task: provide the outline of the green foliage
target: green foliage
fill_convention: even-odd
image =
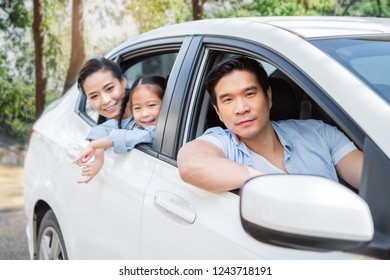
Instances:
[[[138,26],[139,32],[142,33],[162,26],[176,23],[191,19],[191,11],[190,6],[186,4],[183,0],[147,0],[143,1],[131,1],[127,8],[129,9]]]
[[[375,0],[359,0],[361,1],[356,1],[354,4],[349,7],[345,6],[340,7],[340,10],[339,15],[356,16],[361,16],[384,17],[389,17],[390,15],[390,1],[388,0],[383,0],[379,1]]]
[[[0,0],[0,12],[3,16],[0,17],[0,30],[7,31],[10,27],[15,28],[24,28],[31,25],[32,19],[23,2],[23,0],[18,0],[10,1]]]
[[[33,78],[34,65],[33,60],[33,47],[31,35],[32,15],[25,6],[22,0],[16,0],[14,1],[0,1],[0,11],[1,15],[0,24],[0,34],[4,39],[0,44],[0,133],[14,136],[21,143],[26,142],[31,127],[35,117],[35,105]]]
[[[208,0],[210,8],[205,14],[205,18],[222,17],[263,16],[303,16],[326,15],[330,16],[334,15],[363,16],[386,17],[390,17],[390,0],[358,0],[354,1],[328,0],[254,0],[231,0],[227,1],[221,0]]]
[[[45,33],[45,58],[48,82],[47,87],[47,95],[49,91],[57,92],[58,97],[60,97],[65,79],[70,56],[71,28],[71,8],[72,0],[44,0],[43,10],[44,17],[43,22]]]
[[[0,113],[1,111],[0,120],[0,129],[1,133],[5,133],[15,137],[21,142],[25,143],[27,140],[29,132],[34,121],[35,111],[34,86],[27,86],[22,82],[16,82],[12,84],[4,80],[0,80]]]

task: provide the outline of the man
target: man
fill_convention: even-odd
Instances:
[[[227,129],[217,128],[212,128],[208,130],[200,137],[184,145],[180,150],[178,156],[178,164],[180,176],[184,181],[204,189],[216,192],[226,191],[240,188],[245,181],[257,175],[281,173],[292,174],[307,174],[323,176],[338,182],[338,176],[354,187],[358,189],[362,172],[363,154],[344,134],[333,127],[316,120],[291,120],[272,122],[269,118],[272,101],[272,91],[269,86],[267,74],[260,64],[254,60],[244,57],[233,57],[214,67],[206,78],[206,87],[211,96],[211,101],[221,121],[226,125]]]

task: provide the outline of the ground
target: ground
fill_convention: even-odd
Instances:
[[[23,207],[24,200],[23,197],[23,163],[25,152],[25,146],[18,144],[11,138],[0,134],[0,259],[16,260],[21,259],[28,259],[27,246],[27,241],[25,232],[26,218]]]

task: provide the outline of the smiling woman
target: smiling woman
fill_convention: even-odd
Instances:
[[[90,102],[91,106],[102,116],[109,119],[118,119],[120,112],[123,98],[125,94],[126,85],[126,81],[119,66],[114,62],[105,58],[100,58],[96,59],[92,59],[85,63],[80,71],[78,82],[78,85],[80,89]],[[130,117],[130,110],[126,110],[124,114],[124,118]]]
[[[121,106],[121,102],[124,94],[125,84],[125,79],[118,80],[114,77],[110,71],[102,70],[97,72],[90,75],[84,82],[83,86],[85,93],[87,97],[90,101],[91,105],[99,114],[104,116],[108,118],[118,118]]]

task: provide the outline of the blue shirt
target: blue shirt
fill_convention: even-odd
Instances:
[[[92,141],[103,137],[108,136],[113,147],[113,151],[118,154],[124,153],[132,149],[138,144],[143,143],[152,144],[155,131],[155,126],[150,126],[144,129],[137,125],[133,117],[131,117],[121,121],[122,129],[118,129],[118,121],[114,119],[110,119],[103,123],[92,128],[86,139]]]
[[[347,154],[356,149],[356,146],[340,131],[335,127],[326,124],[321,121],[315,120],[286,120],[276,122],[272,121],[272,125],[280,141],[284,148],[284,162],[287,173],[293,174],[319,175],[333,180],[338,181],[335,165]],[[227,158],[234,161],[249,167],[253,167],[253,162],[252,153],[238,137],[229,130],[218,127],[207,129],[204,134],[198,138],[212,143],[220,148]]]
[[[109,119],[103,123],[95,126],[93,127],[92,128],[86,138],[86,140],[91,141],[110,135],[108,134],[114,129],[118,129],[118,121],[114,119]],[[121,121],[121,127],[124,129],[130,129],[128,130],[134,129],[137,125],[133,117],[133,116],[130,117]]]
[[[135,147],[136,145],[141,143],[152,144],[155,132],[155,126],[149,126],[144,129],[137,125],[136,127],[131,130],[121,129],[112,129],[109,135],[113,148],[113,151],[118,154],[127,152]]]

